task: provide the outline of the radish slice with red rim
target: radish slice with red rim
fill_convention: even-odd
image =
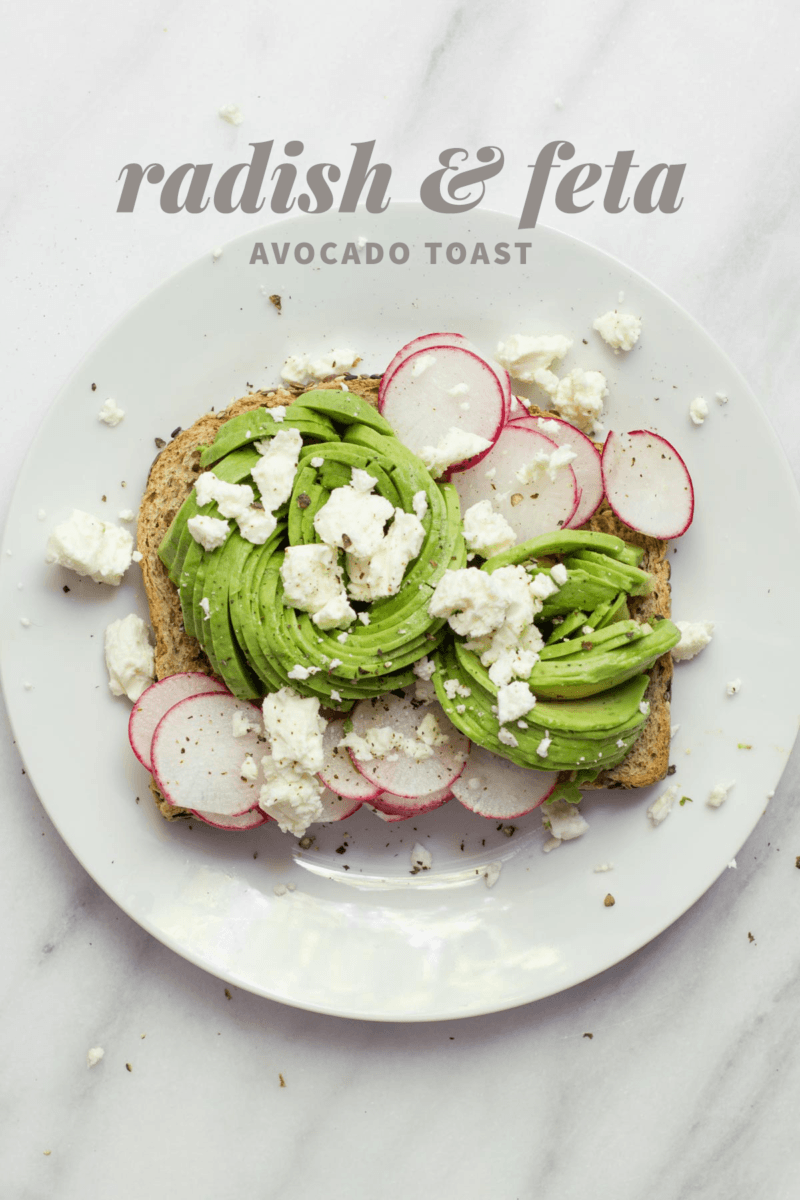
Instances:
[[[520,398],[512,394],[509,409],[509,420],[511,421],[520,419],[529,415],[528,408]]]
[[[522,485],[516,473],[532,463],[537,453],[550,454],[558,448],[552,439],[515,420],[504,427],[493,447],[477,466],[454,476],[452,480],[460,496],[462,513],[479,501],[490,500],[494,509],[502,515],[516,534],[519,542],[568,526],[578,508],[579,496],[575,473],[569,464],[558,469],[553,480],[545,473],[533,483]]]
[[[257,706],[222,692],[191,696],[169,709],[156,728],[152,743],[152,769],[157,786],[168,803],[222,817],[240,815],[257,805],[260,789],[259,781],[242,778],[241,769],[246,756],[251,755],[258,761],[264,754],[264,742],[254,730],[241,737],[233,737],[233,714],[240,713],[255,722],[261,717]]]
[[[131,747],[136,757],[148,771],[152,772],[151,759],[151,744],[156,727],[166,712],[178,702],[191,696],[211,692],[227,692],[226,686],[214,678],[199,672],[187,672],[166,677],[150,685],[134,704],[129,720],[128,731]]]
[[[527,414],[512,418],[515,423],[543,434],[560,446],[568,445],[577,456],[570,465],[574,471],[579,491],[578,507],[566,527],[577,528],[585,523],[594,513],[602,502],[604,493],[600,453],[590,438],[568,422],[558,419]]]
[[[273,819],[269,815],[259,808],[255,807],[242,814],[230,816],[222,816],[216,813],[200,811],[195,809],[191,810],[194,816],[207,825],[228,831],[246,830],[258,827]]]
[[[341,821],[351,816],[361,807],[362,801],[355,799],[342,797],[326,787],[320,798],[323,808],[323,812],[313,823],[329,823]]]
[[[470,741],[452,725],[438,704],[431,704],[421,707],[407,698],[389,694],[374,699],[360,701],[352,711],[353,732],[362,738],[372,729],[388,727],[414,744],[424,745],[417,736],[418,729],[431,715],[435,717],[438,731],[448,739],[430,748],[434,752],[426,758],[417,759],[395,748],[382,757],[360,759],[351,747],[349,752],[356,768],[370,782],[392,793],[394,798],[414,800],[450,787],[463,769],[470,749]]]
[[[432,811],[448,802],[453,796],[452,788],[447,786],[432,793],[411,799],[396,796],[388,792],[384,792],[370,801],[371,805],[380,811],[392,816],[406,816],[419,815]]]
[[[622,522],[638,532],[661,539],[676,538],[684,534],[691,524],[694,512],[694,493],[690,474],[680,454],[666,439],[650,431],[639,430],[626,433],[608,433],[602,456],[602,470],[605,493],[615,514]]]
[[[439,447],[451,430],[483,439],[486,447],[453,464],[450,469],[461,471],[480,461],[497,438],[506,419],[507,407],[505,395],[496,375],[485,361],[472,351],[453,346],[435,346],[413,352],[396,369],[384,392],[381,412],[390,423],[399,439],[418,455],[425,447]]]
[[[323,744],[325,759],[322,770],[317,774],[324,785],[334,793],[345,799],[360,802],[373,800],[381,791],[380,787],[367,781],[361,773],[357,771],[346,748],[339,749],[339,743],[344,735],[344,718],[334,719],[328,721],[323,737]]]
[[[467,809],[485,818],[504,820],[524,816],[543,803],[556,787],[558,780],[557,772],[545,772],[524,768],[494,754],[479,746],[474,745],[465,768],[452,787],[453,795]]]
[[[510,377],[507,371],[493,360],[488,358],[461,334],[447,333],[434,333],[417,337],[407,344],[394,356],[382,377],[379,389],[379,408],[382,412],[385,391],[396,370],[409,355],[423,349],[429,349],[436,346],[443,346],[467,350],[481,359],[495,375],[500,385],[504,398],[506,413],[510,410],[512,398]],[[466,394],[462,401],[466,399]]]
[[[390,814],[379,809],[372,803],[365,802],[363,806],[381,820],[387,823],[393,823],[410,819],[415,814],[412,812],[401,814]]]

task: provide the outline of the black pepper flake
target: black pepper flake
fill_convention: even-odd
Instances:
[[[346,853],[347,843],[343,843],[340,847],[336,848],[336,854],[342,855]]]
[[[162,449],[166,444],[165,440],[160,437],[155,437],[154,441],[157,448]]]
[[[352,545],[352,541],[346,533],[342,533],[342,544],[344,549],[347,550]]]
[[[311,503],[310,497],[305,493],[301,493],[297,498],[297,504],[300,509],[305,509],[309,507]]]
[[[589,1032],[582,1034],[583,1038],[593,1039],[593,1033]]]
[[[755,939],[751,932],[748,932],[747,936],[750,943],[755,943]]]
[[[69,593],[71,589],[70,589],[68,585],[64,584],[66,585],[63,585],[62,590],[65,594]]]
[[[232,999],[232,995],[229,989],[226,987],[224,990],[224,992],[226,999],[230,1000]]]
[[[277,311],[280,316],[282,309],[282,305],[281,296],[278,294],[273,294],[269,296],[269,300],[273,305]]]
[[[91,389],[93,392],[97,390],[97,386],[96,383],[93,382],[91,385]]]
[[[170,436],[171,438],[175,438],[182,430],[182,427],[178,426],[172,432]]]
[[[677,769],[675,765],[673,764],[668,767],[667,772],[667,777],[675,774]]]

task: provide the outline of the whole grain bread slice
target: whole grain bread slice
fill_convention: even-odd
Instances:
[[[142,556],[141,565],[155,639],[155,667],[157,679],[181,672],[197,671],[212,674],[211,665],[196,640],[185,633],[178,594],[156,552],[179,508],[189,494],[200,471],[200,448],[212,442],[220,426],[236,414],[259,407],[288,405],[305,390],[324,388],[339,389],[343,386],[376,405],[380,376],[343,376],[304,388],[291,386],[253,392],[233,402],[221,412],[203,415],[190,427],[177,433],[154,460],[139,511],[137,544]],[[666,654],[653,666],[646,694],[651,709],[642,734],[623,763],[612,771],[602,772],[595,783],[583,786],[598,788],[638,788],[657,782],[667,774],[670,737],[670,694],[673,660]],[[639,533],[622,524],[605,502],[587,524],[587,528],[619,536],[645,550],[641,566],[654,577],[653,589],[647,596],[631,598],[631,614],[644,620],[670,617],[670,572],[666,543]],[[170,819],[187,812],[165,803],[156,790],[153,791],[162,813]],[[532,406],[531,411],[542,416],[557,416]]]

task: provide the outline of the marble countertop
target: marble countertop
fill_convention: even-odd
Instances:
[[[0,882],[6,920],[3,930],[1,1196],[14,1200],[165,1197],[382,1197],[613,1197],[617,1200],[794,1196],[798,1164],[795,1114],[800,1096],[797,1006],[800,818],[793,803],[800,779],[796,752],[763,818],[728,870],[689,912],[638,954],[561,995],[498,1015],[424,1025],[369,1025],[293,1010],[225,986],[152,939],[109,900],[61,841],[24,776],[4,714],[0,723],[5,821]],[[683,206],[675,215],[609,214],[598,203],[581,215],[562,215],[547,195],[540,219],[618,256],[666,290],[702,323],[737,364],[759,397],[798,475],[800,442],[795,390],[800,269],[795,137],[800,88],[798,9],[788,3],[640,4],[563,0],[409,4],[380,10],[363,0],[327,6],[145,4],[124,11],[92,0],[66,7],[35,0],[8,19],[5,39],[2,216],[6,345],[3,414],[8,469],[0,478],[3,511],[13,491],[16,467],[66,376],[115,319],[182,265],[261,222],[264,216],[162,214],[152,202],[125,216],[116,212],[119,170],[126,162],[229,162],[251,139],[302,139],[312,160],[349,161],[351,142],[375,139],[380,157],[394,165],[392,197],[413,199],[445,146],[501,145],[508,166],[487,190],[487,207],[519,213],[535,153],[556,137],[574,142],[578,161],[611,162],[617,150],[634,148],[640,162],[686,162]],[[230,101],[241,106],[245,122],[233,128],[216,115]],[[104,1061],[87,1071],[86,1051],[99,1044]]]

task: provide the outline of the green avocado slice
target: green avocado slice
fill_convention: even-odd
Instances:
[[[233,451],[259,440],[275,436],[281,429],[294,428],[305,437],[326,441],[335,441],[338,436],[331,422],[320,415],[309,411],[304,412],[293,406],[288,409],[284,420],[276,421],[268,408],[257,408],[238,414],[221,426],[212,444],[203,448],[201,452],[201,467],[208,469]]]
[[[573,699],[589,696],[620,683],[634,675],[649,669],[661,655],[669,651],[680,639],[680,632],[670,620],[663,620],[655,625],[652,632],[633,642],[608,650],[600,648],[581,652],[564,660],[540,661],[535,664],[528,681],[534,694],[557,699]]]
[[[379,432],[394,437],[394,431],[387,421],[380,415],[378,411],[355,393],[332,389],[320,389],[303,393],[300,399],[302,407],[324,415],[337,425],[350,426],[357,423],[369,426]]]

